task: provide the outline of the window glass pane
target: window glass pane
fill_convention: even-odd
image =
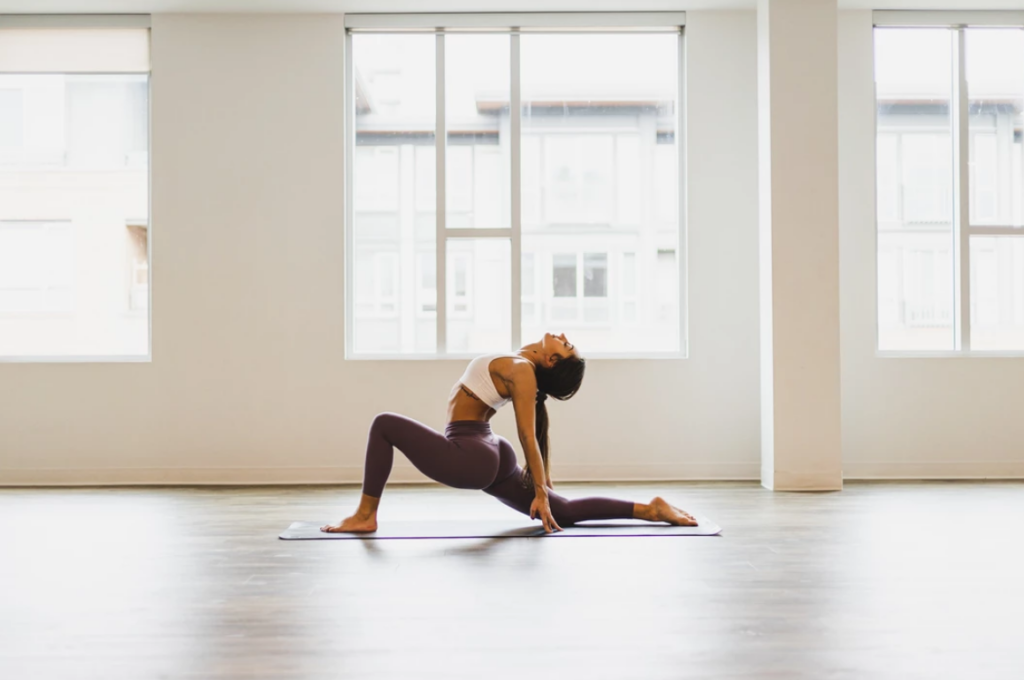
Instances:
[[[877,139],[877,203],[879,223],[890,223],[899,221],[899,202],[900,186],[899,157],[898,150],[899,138],[898,134],[879,132]],[[898,225],[886,224],[887,229]]]
[[[148,249],[148,75],[0,74],[0,356],[145,356],[148,352]]]
[[[536,315],[528,319],[524,300],[523,340],[528,343],[548,330],[564,331],[584,352],[674,351],[679,349],[679,313],[678,280],[680,264],[674,256],[680,236],[677,211],[679,150],[676,142],[678,35],[533,34],[521,35],[523,250],[534,255],[545,282],[533,303]],[[644,275],[631,275],[629,283],[616,284],[619,261]],[[621,257],[628,251],[633,259],[628,266]],[[630,327],[619,323],[629,317]]]
[[[642,195],[640,161],[640,148],[639,135],[619,135],[616,140],[617,145],[615,162],[616,172],[618,223],[638,225],[641,220]]]
[[[23,90],[10,87],[6,89],[0,89],[0,150],[20,149],[24,144],[25,135],[24,106],[24,94]]]
[[[675,228],[677,216],[679,186],[678,173],[678,151],[671,133],[658,134],[658,141],[655,147],[654,156],[654,181],[653,188],[655,195],[655,219],[656,223],[670,229]]]
[[[447,34],[445,38],[445,104],[448,159],[446,165],[447,215],[446,226],[450,228],[509,228],[511,221],[511,190],[510,173],[511,149],[508,111],[510,99],[510,39],[508,35],[467,35]]]
[[[417,317],[435,314],[437,309],[436,284],[436,254],[432,252],[422,252],[417,254]]]
[[[523,133],[521,137],[521,188],[522,210],[521,218],[523,231],[532,231],[542,226],[541,199],[540,201],[542,183],[541,176],[541,156],[540,151],[541,135]]]
[[[543,155],[545,197],[543,209],[548,222],[567,224],[594,224],[607,225],[613,222],[612,170],[613,166],[612,141],[611,135],[553,134],[544,138]]]
[[[678,286],[676,260],[676,251],[659,251],[657,255],[656,268],[656,313],[659,318],[667,321],[672,319],[678,312]]]
[[[449,228],[464,228],[472,225],[473,197],[473,164],[474,147],[469,145],[454,146],[450,145],[447,150],[446,161],[447,165],[446,170],[447,175],[446,194],[448,217],[446,224]]]
[[[521,283],[522,293],[524,297],[532,297],[535,293],[536,288],[534,279],[535,275],[534,261],[535,259],[533,253],[523,253],[521,269]]]
[[[950,110],[952,87],[952,48],[955,32],[948,29],[912,29],[880,28],[875,31],[875,71],[877,100],[878,256],[877,264],[879,348],[886,350],[950,350],[954,348],[953,303],[954,290],[953,227],[953,140]]]
[[[1001,237],[972,237],[970,241],[971,255],[971,350],[1024,350],[1024,237]]]
[[[989,28],[965,30],[970,139],[970,216],[972,225],[1011,226],[1021,227],[1024,222],[1022,211],[1022,192],[1024,188],[1021,159],[1024,149],[1021,138],[1022,124],[1021,114],[1024,109],[1024,32],[1017,28],[995,29]]]
[[[571,297],[575,298],[577,294],[577,289],[576,262],[577,258],[575,254],[557,254],[553,256],[553,285],[554,297]]]
[[[395,353],[434,352],[436,348],[436,280],[432,262],[436,262],[435,214],[436,202],[435,107],[435,37],[431,35],[390,35],[360,34],[352,37],[356,101],[353,211],[355,296],[353,350],[357,353]]]
[[[396,267],[397,257],[397,253],[383,253],[378,256],[378,263],[377,272],[379,279],[379,289],[382,299],[393,302],[396,294],[398,273]]]
[[[459,239],[447,240],[448,295],[446,344],[449,353],[510,351],[511,331],[511,242],[507,239],[490,238],[480,239]]]

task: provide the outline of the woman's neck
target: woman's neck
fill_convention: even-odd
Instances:
[[[540,343],[532,343],[522,347],[516,354],[532,363],[536,366],[539,366],[542,358]]]

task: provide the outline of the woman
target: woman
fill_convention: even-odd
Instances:
[[[550,396],[564,401],[576,394],[584,375],[585,361],[564,335],[546,334],[541,341],[527,345],[513,355],[487,355],[473,360],[449,397],[446,431],[443,435],[420,423],[397,414],[385,413],[376,416],[369,433],[361,501],[355,513],[337,524],[320,527],[325,532],[376,532],[377,512],[381,496],[392,467],[394,447],[398,447],[419,470],[432,479],[455,488],[480,489],[514,509],[542,521],[546,532],[561,531],[561,525],[571,525],[584,520],[637,519],[695,526],[696,519],[656,496],[649,505],[598,497],[569,500],[553,492],[548,472],[548,415],[544,401]],[[492,433],[488,420],[507,402],[513,402],[519,438],[528,464],[525,470],[519,467],[511,442]]]

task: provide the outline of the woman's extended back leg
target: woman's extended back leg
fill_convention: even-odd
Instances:
[[[549,489],[548,496],[552,514],[556,522],[562,527],[588,520],[619,519],[631,519],[635,517],[635,504],[630,501],[600,497],[592,497],[570,500]],[[532,484],[523,485],[523,469],[516,463],[515,452],[510,443],[503,438],[499,438],[499,451],[501,458],[500,472],[497,483],[484,489],[485,493],[493,496],[508,506],[529,516],[531,504],[536,496]]]

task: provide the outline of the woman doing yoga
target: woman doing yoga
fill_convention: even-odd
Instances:
[[[541,341],[529,344],[513,355],[496,354],[474,358],[449,397],[446,431],[443,435],[414,420],[390,412],[377,415],[369,430],[361,500],[354,514],[335,525],[321,527],[322,532],[372,532],[377,530],[377,514],[380,498],[392,468],[395,447],[401,450],[417,469],[434,480],[455,488],[482,490],[517,511],[541,520],[547,533],[584,520],[637,519],[695,526],[696,519],[656,496],[649,504],[597,497],[569,500],[554,492],[548,473],[548,417],[545,401],[549,396],[566,401],[577,392],[584,376],[585,361],[564,335],[546,334]],[[526,470],[518,465],[515,451],[509,441],[492,433],[488,420],[507,402],[513,402],[519,439],[526,455]]]

